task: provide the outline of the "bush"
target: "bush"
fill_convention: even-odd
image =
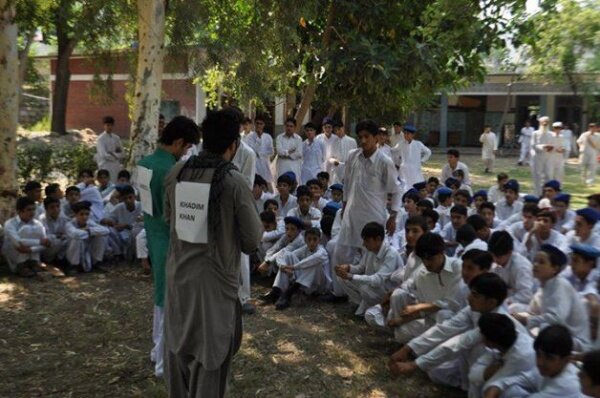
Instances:
[[[42,143],[36,143],[34,144],[23,144],[17,146],[17,159],[19,178],[24,181],[35,180],[46,180],[53,170],[52,159],[53,152],[51,148]]]
[[[67,145],[57,148],[53,148],[43,143],[36,143],[32,144],[22,144],[17,146],[17,157],[19,178],[23,181],[31,180],[46,181],[52,172],[56,172],[64,174],[70,180],[76,180],[78,174],[80,170],[87,168],[92,170],[96,169],[96,164],[94,160],[95,148],[80,144]]]

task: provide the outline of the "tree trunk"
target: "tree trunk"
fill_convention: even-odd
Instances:
[[[315,79],[309,85],[305,87],[300,104],[295,115],[295,119],[301,124],[308,112],[314,99],[318,83],[315,76]],[[335,11],[335,1],[330,1],[328,9],[328,14],[322,41],[322,48],[324,52],[329,46],[331,39],[331,34]]]
[[[69,37],[69,23],[67,14],[63,8],[68,6],[65,1],[61,1],[61,6],[56,10],[55,21],[58,50],[55,79],[52,100],[51,131],[62,134],[66,134],[66,114],[70,79],[71,75],[69,65],[69,60],[76,45],[76,41]]]
[[[22,51],[19,51],[18,55],[19,67],[18,71],[19,77],[19,92],[20,104],[22,101],[23,91],[23,87],[25,80],[29,59],[29,52],[36,32],[34,28],[28,32],[25,38],[25,45]]]
[[[160,109],[164,51],[166,2],[162,0],[137,0],[138,12],[138,29],[139,43],[135,89],[132,107],[131,145],[127,164],[129,168],[133,168],[140,159],[154,150],[158,136],[158,120]]]
[[[18,56],[17,39],[17,26],[15,22],[16,12],[14,2],[10,0],[0,0],[0,155],[0,223],[4,223],[6,219],[13,215],[15,211],[15,202],[11,192],[17,192],[17,182],[16,173],[17,169],[16,158],[16,146],[19,103]]]

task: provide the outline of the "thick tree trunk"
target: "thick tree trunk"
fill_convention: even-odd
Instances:
[[[130,153],[127,164],[129,168],[133,168],[139,159],[153,151],[156,145],[158,134],[158,120],[160,109],[164,52],[166,0],[138,0],[138,29],[139,43],[135,92],[133,100]]]
[[[301,124],[308,112],[314,99],[318,83],[316,78],[307,86],[306,86],[303,92],[302,99],[294,118]],[[331,34],[335,11],[335,1],[330,1],[328,9],[327,19],[322,41],[322,48],[324,52],[329,46],[331,39]]]
[[[17,26],[15,22],[15,9],[14,2],[10,0],[0,0],[0,223],[4,223],[5,220],[14,214],[15,205],[14,198],[11,193],[16,192],[17,186],[16,144],[19,103],[18,54],[17,43]]]
[[[29,59],[29,52],[35,36],[36,31],[32,29],[31,31],[27,32],[25,39],[25,44],[23,50],[19,51],[18,54],[19,70],[18,68],[19,82],[19,92],[20,104],[22,101],[23,91],[23,87],[25,80]]]
[[[70,79],[71,75],[69,65],[69,61],[77,42],[72,38],[70,38],[68,33],[69,27],[66,13],[63,8],[68,6],[65,1],[61,1],[61,5],[56,12],[55,21],[58,50],[55,79],[52,100],[51,131],[62,134],[66,134],[66,114]]]

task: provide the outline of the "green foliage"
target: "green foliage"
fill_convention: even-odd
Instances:
[[[600,3],[594,0],[554,0],[542,2],[543,8],[524,23],[517,39],[519,43],[523,43],[531,58],[530,66],[528,71],[532,76],[556,82],[569,84],[574,93],[590,91],[596,91],[598,87],[597,77],[590,74],[600,72]]]
[[[46,114],[43,118],[31,126],[27,126],[30,131],[39,132],[45,132],[50,131],[51,122],[50,121],[50,116]]]
[[[52,164],[51,164],[53,152],[49,146],[40,143],[24,145],[20,143],[17,147],[17,153],[18,175],[21,180],[46,180],[52,171]]]
[[[94,160],[95,149],[82,144],[77,144],[65,145],[58,148],[42,143],[20,143],[17,148],[17,156],[19,179],[23,181],[34,179],[40,181],[47,181],[53,172],[62,173],[70,180],[76,180],[79,170],[86,169],[96,169],[96,164]]]

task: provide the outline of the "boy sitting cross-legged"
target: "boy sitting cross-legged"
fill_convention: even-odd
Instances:
[[[320,243],[321,233],[319,229],[313,227],[304,232],[304,237],[305,245],[291,252],[286,252],[279,262],[279,269],[274,282],[273,288],[280,297],[275,304],[277,310],[281,310],[289,307],[292,295],[302,288],[308,293],[323,293],[327,290],[328,284],[324,269],[328,268],[328,255],[325,249]]]

